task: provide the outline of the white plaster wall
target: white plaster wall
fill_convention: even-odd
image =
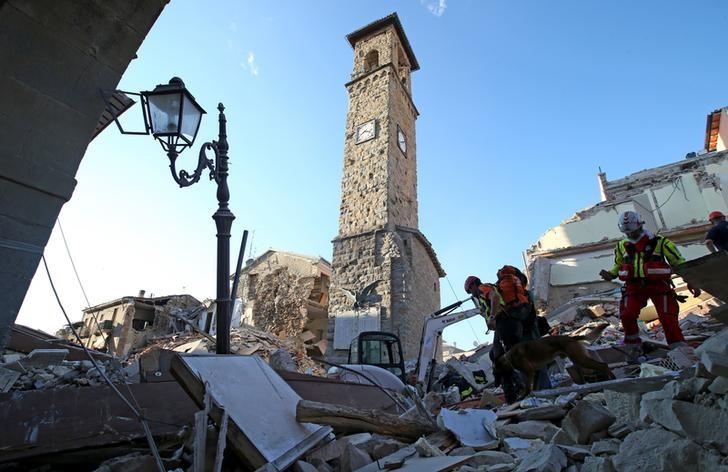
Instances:
[[[622,211],[631,210],[639,212],[646,220],[648,229],[652,231],[661,231],[706,221],[708,212],[715,210],[728,211],[728,158],[719,162],[705,166],[706,173],[716,179],[719,187],[699,183],[691,170],[635,196],[632,200],[598,209],[592,214],[580,220],[566,222],[547,231],[537,242],[537,251],[547,251],[597,242],[607,239],[617,238],[621,236],[617,227],[617,217]],[[650,206],[652,211],[647,211]]]
[[[720,120],[719,125],[719,131],[716,150],[720,151],[724,150],[728,148],[728,109],[724,108],[721,112]]]

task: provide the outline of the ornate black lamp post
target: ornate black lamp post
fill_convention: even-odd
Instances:
[[[216,353],[227,355],[230,351],[229,333],[230,329],[230,308],[231,304],[229,282],[230,232],[234,215],[228,208],[229,190],[227,182],[228,170],[228,145],[226,131],[226,119],[222,102],[218,106],[219,135],[217,141],[205,142],[200,149],[197,167],[191,175],[185,170],[176,171],[176,159],[183,150],[192,146],[200,126],[202,114],[206,113],[198,104],[179,78],[173,77],[167,85],[159,85],[152,91],[141,93],[146,127],[159,142],[169,157],[172,176],[180,187],[186,187],[198,182],[205,168],[209,169],[209,178],[217,183],[217,197],[219,205],[213,216],[217,229],[217,295],[216,306],[217,320]],[[214,159],[209,159],[206,154],[209,149],[214,153]]]

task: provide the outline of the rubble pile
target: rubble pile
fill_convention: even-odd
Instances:
[[[325,370],[306,354],[306,344],[298,337],[283,339],[264,331],[250,327],[232,328],[230,335],[230,349],[232,353],[242,355],[257,355],[268,362],[272,353],[282,350],[288,353],[295,362],[297,372],[321,376],[325,374]],[[215,352],[215,340],[198,332],[182,332],[150,339],[144,348],[131,353],[124,363],[128,365],[136,361],[144,354],[157,349],[163,349],[186,353]]]
[[[442,407],[446,394],[430,393],[425,401],[429,413],[440,427],[440,431],[425,435],[409,446],[404,439],[378,434],[372,431],[361,433],[350,431],[308,453],[303,459],[307,465],[299,465],[297,470],[359,471],[395,470],[406,466],[408,470],[454,470],[462,472],[511,471],[521,472],[582,471],[682,471],[687,470],[728,471],[728,440],[725,436],[728,421],[728,328],[712,337],[694,352],[701,360],[689,368],[658,377],[644,377],[573,386],[570,392],[542,391],[538,397],[530,397],[513,405],[486,410],[464,408],[468,402]]]
[[[285,266],[261,277],[255,283],[255,324],[265,331],[276,334],[283,338],[294,337],[303,331],[307,320],[305,305],[307,299],[314,287],[315,277],[301,277],[290,272]]]
[[[105,374],[113,381],[119,383],[125,380],[125,373],[116,359],[97,360],[98,369],[90,360],[73,361],[65,360],[69,350],[61,349],[37,349],[26,355],[22,353],[6,351],[0,363],[0,392],[53,389],[73,387],[98,386],[105,383],[101,373]]]

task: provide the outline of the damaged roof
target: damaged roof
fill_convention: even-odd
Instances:
[[[179,297],[189,297],[201,304],[196,298],[188,294],[180,294],[178,295],[170,295],[158,297],[150,297],[128,296],[123,297],[106,302],[90,307],[84,309],[83,313],[95,312],[117,305],[124,303],[136,302],[154,305],[164,305],[169,302],[172,298]]]

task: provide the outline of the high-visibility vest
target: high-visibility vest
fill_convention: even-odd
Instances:
[[[684,263],[685,260],[675,245],[668,239],[659,235],[649,239],[641,240],[636,243],[626,240],[619,241],[614,252],[614,266],[610,272],[621,280],[626,281],[638,279],[669,280],[673,272],[672,267]]]
[[[497,289],[494,285],[490,284],[481,284],[478,288],[479,293],[477,297],[477,301],[482,315],[487,321],[492,315],[490,312],[490,298],[489,294],[492,289],[497,294],[500,306],[505,306],[505,302]]]

